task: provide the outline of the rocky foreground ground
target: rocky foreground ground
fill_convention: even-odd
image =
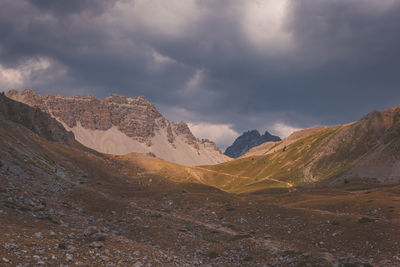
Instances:
[[[158,176],[143,172],[135,166],[126,166],[106,156],[83,152],[78,156],[67,153],[60,153],[70,161],[86,159],[74,169],[68,169],[68,165],[54,164],[54,172],[64,179],[52,179],[44,174],[39,178],[30,175],[31,167],[15,166],[4,161],[1,168],[0,203],[0,247],[1,263],[6,266],[241,266],[393,266],[400,265],[399,245],[400,235],[399,219],[400,187],[363,188],[354,186],[338,189],[299,189],[292,192],[281,190],[245,195],[228,194],[213,188],[196,184],[174,184]]]

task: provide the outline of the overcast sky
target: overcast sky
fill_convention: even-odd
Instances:
[[[213,139],[223,148],[230,144],[239,133],[250,129],[267,130],[284,137],[295,128],[344,123],[356,120],[371,110],[387,108],[400,104],[400,1],[394,0],[179,0],[0,0],[0,90],[31,88],[40,93],[56,93],[67,95],[91,93],[102,98],[115,92],[130,97],[144,95],[169,119],[176,121],[186,120],[196,135]]]

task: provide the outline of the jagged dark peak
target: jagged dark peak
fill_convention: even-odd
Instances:
[[[224,154],[233,158],[235,158],[239,157],[244,154],[252,148],[266,142],[273,141],[273,142],[282,140],[277,136],[275,136],[271,135],[267,130],[264,134],[265,135],[260,135],[259,131],[254,129],[254,130],[247,131],[237,138],[231,146],[227,148]]]
[[[265,131],[265,132],[261,137],[260,135],[261,141],[261,143],[259,144],[266,142],[275,141],[273,142],[281,141],[281,138],[278,136],[273,135],[271,134],[267,131]]]
[[[242,136],[238,137],[241,138],[239,137],[250,136],[259,136],[257,137],[261,136],[258,130],[254,129],[255,130],[250,130],[243,133]]]

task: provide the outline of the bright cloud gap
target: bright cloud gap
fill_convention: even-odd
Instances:
[[[204,139],[208,139],[214,141],[221,150],[224,150],[233,143],[233,142],[239,135],[239,133],[232,129],[232,125],[228,124],[215,124],[203,122],[199,123],[195,123],[189,122],[188,125],[193,134],[198,138]]]

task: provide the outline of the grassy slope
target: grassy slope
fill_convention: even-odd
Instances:
[[[349,125],[329,127],[307,137],[301,139],[281,150],[269,155],[247,157],[217,165],[202,167],[208,169],[207,180],[213,185],[230,192],[240,193],[259,190],[272,187],[284,187],[308,184],[324,184],[333,181],[348,171],[358,163],[363,161],[366,157],[382,146],[387,145],[384,150],[386,158],[396,154],[394,147],[398,147],[399,139],[398,129],[399,119],[398,109],[372,112],[359,121]],[[236,181],[235,176],[242,177],[241,181]]]

